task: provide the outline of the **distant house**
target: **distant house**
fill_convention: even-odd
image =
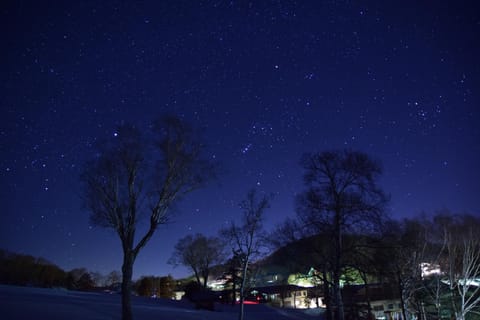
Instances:
[[[289,285],[276,285],[261,287],[257,287],[252,290],[253,293],[262,297],[266,301],[276,306],[291,308],[310,308],[325,307],[322,298],[315,294],[315,292],[313,288],[302,287],[288,284]]]

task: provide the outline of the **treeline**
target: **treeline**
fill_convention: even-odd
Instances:
[[[62,287],[67,285],[67,274],[64,270],[57,266],[42,258],[37,258],[29,255],[17,254],[9,252],[4,250],[0,250],[0,283],[5,284],[27,286],[50,287]]]
[[[109,288],[115,287],[121,280],[121,274],[117,271],[113,271],[106,276],[96,272],[90,272],[84,268],[76,268],[70,271],[66,271],[54,264],[43,258],[29,255],[13,253],[5,250],[0,250],[0,283],[10,285],[28,286],[49,288],[58,287],[66,288],[72,290],[81,290],[85,291],[100,287]]]
[[[100,289],[114,291],[120,291],[121,273],[118,271],[113,271],[106,275],[96,272],[89,271],[85,268],[76,268],[69,271],[66,271],[54,264],[43,258],[29,255],[14,253],[0,249],[0,284],[52,288],[65,288],[71,290],[88,291]],[[177,283],[171,275],[161,277],[149,276],[144,276],[133,283],[133,289],[140,296],[164,298],[172,299],[175,295],[174,293]]]

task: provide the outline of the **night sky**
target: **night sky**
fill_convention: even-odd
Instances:
[[[1,90],[0,171],[0,248],[43,257],[67,270],[80,266],[104,273],[120,269],[122,256],[119,238],[113,231],[89,225],[89,213],[82,209],[80,175],[84,162],[94,156],[96,141],[114,137],[116,126],[127,121],[146,129],[152,120],[164,113],[173,113],[203,130],[209,157],[222,165],[219,178],[207,187],[188,196],[177,208],[171,224],[161,227],[136,260],[134,278],[144,275],[187,275],[186,269],[172,267],[166,263],[177,240],[185,235],[198,232],[213,236],[228,221],[240,215],[238,204],[252,187],[275,195],[266,220],[267,229],[294,214],[294,195],[303,190],[300,162],[301,153],[344,148],[363,151],[383,162],[384,174],[380,183],[391,198],[390,215],[398,219],[446,208],[454,212],[480,213],[480,63],[480,10],[473,2],[451,1],[219,1],[154,1],[150,2],[74,1],[2,1],[0,16],[2,39],[0,81]]]

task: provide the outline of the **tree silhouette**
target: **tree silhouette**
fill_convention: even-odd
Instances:
[[[158,295],[159,287],[159,278],[152,276],[143,276],[137,281],[136,286],[136,291],[139,296],[149,297],[156,296]]]
[[[437,222],[443,230],[446,246],[444,269],[446,270],[447,277],[446,281],[450,289],[451,303],[456,319],[461,320],[469,319],[471,316],[480,314],[480,287],[479,283],[480,273],[480,236],[478,232],[480,229],[480,218],[466,214],[437,217]]]
[[[188,235],[178,240],[171,258],[169,259],[169,263],[175,266],[182,265],[188,267],[193,271],[198,284],[206,288],[210,269],[213,265],[222,263],[224,258],[224,244],[216,237],[207,237],[198,233],[194,235]]]
[[[161,298],[173,299],[175,296],[174,290],[176,285],[175,281],[171,275],[167,275],[169,276],[160,277],[159,282],[159,294]]]
[[[198,135],[188,126],[174,116],[164,116],[152,126],[156,139],[150,141],[133,125],[121,125],[112,140],[101,146],[96,157],[85,165],[82,176],[85,204],[90,213],[92,222],[100,226],[113,229],[120,238],[123,251],[122,278],[122,320],[132,320],[131,297],[132,274],[134,262],[140,251],[152,237],[159,225],[164,224],[169,220],[172,205],[184,195],[202,186],[212,173],[212,163],[202,158],[203,144],[197,139]],[[146,218],[148,222],[147,231],[141,235],[137,234],[137,225],[142,218]]]
[[[121,274],[119,271],[113,270],[106,276],[106,281],[105,285],[108,287],[112,288],[117,285],[121,282]]]
[[[243,212],[240,224],[232,222],[230,226],[222,230],[221,233],[225,238],[231,244],[233,253],[235,258],[239,259],[242,271],[240,287],[240,308],[239,319],[244,320],[244,306],[245,292],[247,273],[251,260],[260,253],[259,251],[261,243],[261,236],[263,228],[262,222],[263,222],[265,210],[269,208],[269,198],[265,196],[258,198],[255,190],[249,191],[245,200],[241,202],[240,207]]]
[[[421,313],[421,302],[417,300],[418,293],[422,288],[421,263],[425,262],[427,258],[426,252],[427,248],[427,236],[428,232],[426,222],[419,219],[404,219],[401,221],[391,221],[385,230],[385,235],[382,246],[377,251],[375,257],[380,266],[379,271],[389,279],[395,286],[399,296],[403,319],[411,318],[415,313]]]
[[[301,221],[315,233],[328,235],[332,244],[331,259],[333,301],[336,311],[335,315],[337,320],[344,320],[343,302],[340,287],[340,277],[345,264],[344,258],[345,252],[344,237],[348,234],[371,232],[381,223],[384,215],[384,207],[388,199],[377,184],[377,180],[381,173],[380,165],[364,153],[352,151],[331,151],[333,152],[308,153],[303,156],[301,163],[305,171],[304,182],[307,189],[297,197],[297,213]]]
[[[66,272],[54,264],[42,258],[36,258],[29,255],[17,254],[0,249],[0,283],[4,284],[49,287],[64,286],[66,279]]]

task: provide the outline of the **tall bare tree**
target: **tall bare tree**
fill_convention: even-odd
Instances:
[[[328,234],[331,239],[332,247],[331,265],[332,275],[333,303],[336,309],[335,318],[339,320],[344,320],[344,311],[342,297],[340,289],[340,279],[344,264],[344,235],[365,232],[372,232],[383,220],[387,198],[377,184],[377,180],[382,171],[380,165],[364,153],[352,151],[331,151],[333,152],[308,153],[303,156],[301,163],[305,171],[304,181],[307,189],[297,197],[297,213],[304,224],[310,225],[319,234]]]
[[[448,279],[447,279],[450,289],[452,307],[457,320],[462,320],[467,319],[469,314],[473,314],[480,315],[480,237],[478,233],[480,229],[480,218],[469,215],[453,215],[449,217],[443,217],[443,223],[444,233],[446,240],[446,262],[445,267]]]
[[[246,199],[241,202],[240,207],[243,212],[240,223],[231,222],[230,226],[220,232],[231,245],[235,256],[240,260],[242,273],[240,287],[240,308],[239,319],[244,320],[244,304],[247,273],[250,263],[260,252],[262,229],[263,231],[263,221],[265,212],[269,207],[269,197],[265,196],[258,197],[255,189],[248,192]]]
[[[422,307],[422,301],[418,301],[417,296],[419,291],[423,290],[421,271],[421,263],[426,262],[427,234],[427,226],[425,222],[418,219],[404,219],[401,221],[390,221],[387,228],[384,230],[385,236],[382,240],[383,244],[376,252],[376,260],[380,262],[379,273],[391,280],[395,284],[400,301],[403,319],[411,319],[413,315],[418,314],[420,319],[423,312]]]
[[[207,237],[198,233],[194,235],[188,235],[180,239],[175,246],[174,251],[169,261],[169,263],[175,266],[182,265],[188,267],[193,271],[197,281],[197,283],[205,288],[207,287],[207,282],[211,267],[224,261],[224,244],[218,237]]]
[[[457,319],[462,320],[466,319],[468,314],[475,314],[480,315],[480,243],[479,238],[473,235],[474,230],[470,229],[467,233],[461,244],[461,246],[463,253],[461,256],[461,264],[460,275],[461,279],[458,279],[457,291],[460,297],[460,303],[459,314],[457,315]]]
[[[186,194],[204,185],[212,170],[212,164],[201,156],[205,146],[198,140],[198,136],[191,128],[174,116],[164,116],[152,126],[156,139],[148,140],[134,125],[121,125],[112,140],[101,146],[95,158],[85,165],[82,177],[85,204],[90,213],[91,221],[97,225],[114,230],[120,238],[123,251],[122,278],[122,320],[129,320],[133,318],[131,304],[131,291],[133,267],[136,258],[141,250],[151,238],[159,225],[166,223],[169,219],[172,205]],[[137,228],[142,218],[147,220],[148,225],[144,233],[137,235]]]

